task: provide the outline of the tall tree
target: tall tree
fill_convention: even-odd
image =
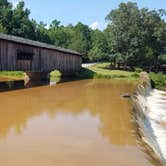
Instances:
[[[33,39],[35,35],[35,29],[34,25],[30,19],[29,20],[30,10],[26,8],[25,9],[25,5],[24,1],[20,1],[16,7],[13,12],[12,27],[12,32],[10,32],[14,35],[15,35],[27,38]]]
[[[106,18],[109,22],[107,29],[110,33],[112,49],[114,53],[120,53],[123,57],[125,63],[127,66],[127,63],[133,64],[136,60],[140,54],[142,46],[143,45],[142,40],[140,28],[141,27],[140,12],[136,3],[133,3],[130,2],[126,3],[122,3],[120,4],[118,9],[113,10],[108,14]]]
[[[121,3],[118,9],[113,10],[108,14],[106,18],[109,22],[107,29],[107,33],[108,32],[111,39],[111,44],[113,53],[116,54],[116,53],[121,54],[123,60],[126,65],[146,65],[151,62],[151,66],[157,66],[158,56],[165,53],[166,39],[165,23],[161,16],[166,15],[164,10],[155,11],[157,10],[148,11],[150,10],[143,8],[144,9],[139,9],[136,3],[129,2],[127,3]]]
[[[83,24],[79,22],[73,29],[73,31],[71,41],[71,45],[70,43],[69,48],[75,50],[79,52],[83,55],[83,58],[86,62],[88,59],[88,53],[92,46],[91,45],[91,31],[89,27],[89,26]]]
[[[6,0],[0,0],[0,31],[2,32],[11,33],[12,28],[13,24],[12,23],[13,13],[12,8],[12,4],[10,3]]]
[[[40,22],[38,25],[36,22],[36,37],[38,41],[43,42],[50,44],[51,44],[51,38],[50,40],[48,29],[45,27],[48,25],[43,22]]]
[[[60,25],[60,21],[56,20],[53,20],[49,28],[49,35],[52,43],[56,45],[57,46],[67,48],[69,45],[71,41],[71,35],[70,31],[71,32],[69,28],[65,27],[62,25]]]
[[[158,57],[161,55],[166,53],[166,24],[164,20],[162,18],[163,15],[165,15],[165,11],[163,10],[156,11],[156,10],[149,11],[148,9],[142,9],[141,12],[141,16],[142,30],[144,38],[144,44],[145,48],[146,48],[144,53],[145,55],[144,59],[150,64],[151,64],[151,68],[154,65],[157,70],[158,62]]]
[[[108,58],[109,52],[107,39],[105,33],[99,30],[96,30],[91,32],[92,44],[92,49],[89,51],[88,56],[91,61],[101,61],[108,60]]]

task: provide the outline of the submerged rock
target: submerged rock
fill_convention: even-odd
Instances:
[[[119,95],[124,98],[130,98],[132,96],[130,94],[126,93]]]

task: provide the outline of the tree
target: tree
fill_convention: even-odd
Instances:
[[[118,9],[113,10],[108,14],[106,18],[109,22],[109,24],[107,28],[107,34],[109,31],[109,35],[111,38],[111,45],[113,53],[120,53],[123,57],[126,66],[127,64],[134,65],[131,59],[137,59],[137,58],[140,54],[143,43],[142,42],[140,27],[141,27],[140,12],[138,8],[136,3],[133,3],[129,2],[127,3],[122,3],[120,4]]]
[[[148,11],[148,9],[142,9],[141,11],[142,21],[142,25],[143,25],[145,29],[143,32],[145,43],[144,41],[145,51],[145,55],[148,55],[149,58],[146,56],[147,60],[149,60],[150,67],[151,69],[153,65],[156,69],[159,67],[158,57],[161,55],[166,53],[166,24],[164,20],[162,20],[162,16],[165,15],[165,11],[164,10],[154,11],[156,10]]]
[[[61,25],[60,26],[60,21],[54,20],[53,20],[49,28],[49,36],[51,40],[51,42],[57,46],[67,48],[69,45],[71,41],[71,33],[70,29]]]
[[[105,33],[99,30],[96,30],[91,32],[92,44],[92,49],[89,51],[88,56],[91,61],[101,61],[108,60],[108,56],[109,52],[108,45],[106,38]]]
[[[6,28],[3,27],[1,23],[0,24],[0,33],[7,33],[7,32]]]
[[[31,20],[30,22],[29,16],[30,14],[30,10],[26,8],[24,10],[25,4],[23,1],[20,1],[16,7],[13,12],[12,27],[12,31],[10,32],[14,35],[23,37],[27,38],[34,39],[35,33],[35,29],[34,25]]]
[[[151,63],[150,68],[154,65],[157,69],[158,63],[158,56],[165,53],[166,39],[166,29],[165,31],[166,26],[165,21],[161,19],[165,14],[164,10],[155,11],[157,10],[148,11],[150,10],[143,8],[144,9],[139,9],[136,3],[129,2],[127,3],[121,3],[118,9],[113,10],[108,14],[106,18],[109,22],[106,32],[110,35],[108,35],[111,39],[111,49],[113,54],[120,53],[124,61],[124,66],[128,65],[131,66],[135,65],[139,66],[146,65]]]
[[[38,25],[36,22],[36,39],[41,42],[44,42],[50,44],[52,43],[50,38],[49,33],[46,27],[48,25],[43,22],[40,22]]]
[[[91,31],[89,27],[89,26],[83,24],[79,22],[76,26],[73,27],[73,30],[71,38],[71,45],[70,43],[69,48],[75,50],[79,52],[83,55],[83,60],[86,61],[88,60],[88,53],[91,48]]]
[[[50,29],[55,29],[60,27],[60,21],[59,21],[55,19],[54,19],[50,25]]]
[[[6,0],[0,0],[0,28],[1,32],[11,33],[12,27],[12,19],[13,17],[12,4],[10,3]]]

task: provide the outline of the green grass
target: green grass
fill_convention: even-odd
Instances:
[[[62,75],[60,71],[56,70],[55,70],[50,73],[50,77],[61,77],[61,75]]]
[[[25,76],[24,72],[20,71],[0,71],[0,77],[4,78],[15,79],[23,79]]]
[[[0,71],[0,77],[4,78],[15,79],[23,79],[25,77],[25,73],[22,71]],[[52,71],[50,74],[50,75],[52,78],[57,77],[61,77],[61,73],[59,71],[55,70],[56,71]]]
[[[101,78],[116,79],[122,80],[137,81],[139,80],[139,73],[143,70],[139,68],[137,68],[135,72],[126,71],[120,70],[112,70],[108,69],[110,63],[99,63],[97,65],[85,68],[82,68],[80,72],[76,74],[76,78],[75,79]],[[150,77],[155,88],[166,90],[166,75],[162,73],[150,73]],[[18,79],[24,79],[25,75],[25,73],[21,71],[0,71],[0,76],[1,78]],[[59,80],[61,76],[61,74],[59,71],[55,70],[50,73],[50,77],[52,80],[57,79]]]
[[[57,70],[55,70],[51,72],[50,75],[50,81],[53,82],[59,82],[61,80],[61,76],[62,76],[61,72]]]
[[[101,64],[97,64],[97,65],[85,68],[82,68],[80,72],[80,73],[77,74],[78,77],[83,78],[108,78],[112,79],[129,80],[133,80],[135,81],[139,79],[139,73],[137,72],[132,72],[120,70],[111,70],[106,68],[111,64],[109,63],[99,63]]]

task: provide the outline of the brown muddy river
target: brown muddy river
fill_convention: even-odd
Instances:
[[[0,165],[5,166],[155,166],[155,164],[148,155],[140,144],[136,135],[131,113],[132,108],[128,99],[122,99],[120,96],[121,93],[129,92],[133,91],[134,85],[130,83],[126,83],[118,81],[102,80],[91,80],[77,81],[59,84],[54,86],[45,86],[0,93]]]

